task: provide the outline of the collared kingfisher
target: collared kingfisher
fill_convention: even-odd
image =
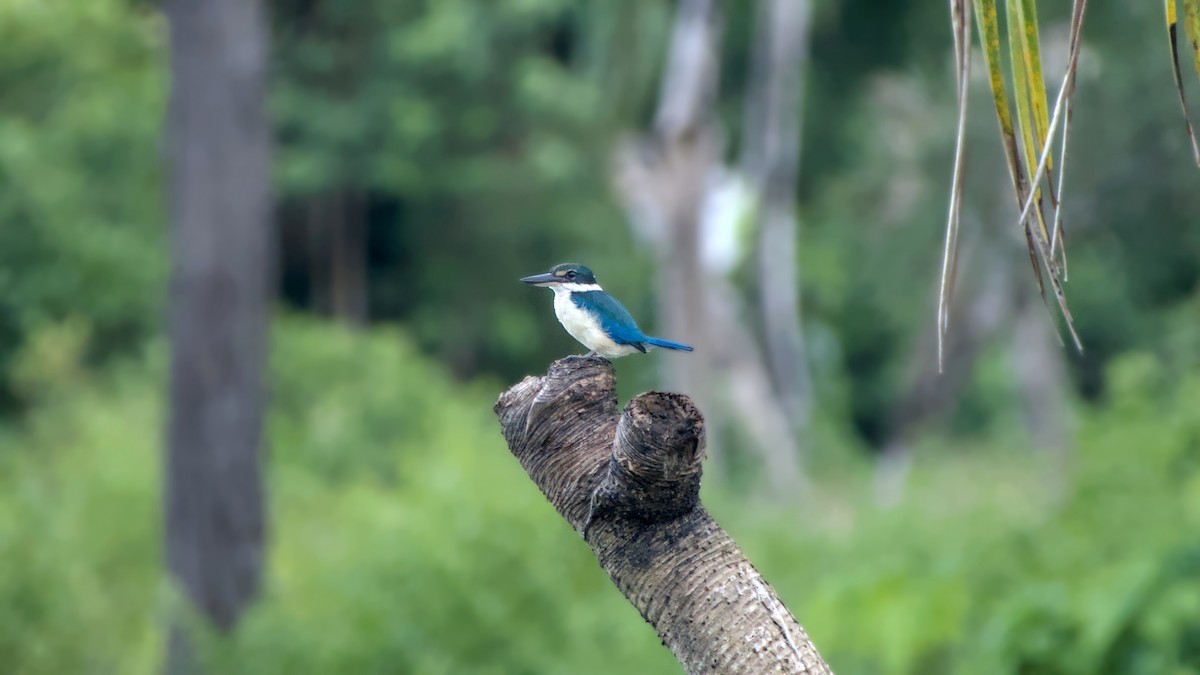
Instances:
[[[521,278],[523,283],[552,289],[554,293],[554,306],[556,317],[569,334],[590,350],[588,356],[598,355],[608,358],[615,358],[638,352],[646,353],[649,345],[677,351],[692,352],[693,347],[645,335],[626,308],[601,288],[590,268],[574,263],[564,263],[553,266],[547,273]]]

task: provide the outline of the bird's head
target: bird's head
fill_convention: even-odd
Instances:
[[[552,288],[561,284],[577,284],[581,286],[591,286],[597,284],[595,277],[591,270],[585,266],[575,263],[563,263],[554,266],[547,273],[521,278],[522,282],[532,285]]]

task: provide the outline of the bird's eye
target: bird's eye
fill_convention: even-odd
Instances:
[[[575,271],[568,271],[566,275],[568,279],[575,279],[577,275]]]

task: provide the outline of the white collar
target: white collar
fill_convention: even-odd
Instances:
[[[552,287],[556,293],[560,292],[586,292],[603,291],[602,287],[598,284],[565,283],[555,284]]]

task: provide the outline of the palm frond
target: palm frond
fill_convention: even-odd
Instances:
[[[1005,0],[1006,31],[1012,72],[1012,103],[1002,69],[1001,38],[995,0],[973,0],[976,21],[1006,159],[1031,262],[1040,291],[1044,297],[1047,279],[1066,327],[1078,351],[1083,347],[1073,324],[1063,287],[1067,267],[1062,222],[1063,167],[1065,160],[1082,26],[1087,0],[1074,0],[1071,24],[1068,66],[1051,115],[1042,67],[1036,0]],[[959,124],[956,156],[938,310],[939,362],[948,321],[950,292],[953,287],[961,196],[961,159],[964,141],[966,80],[961,70],[967,57],[961,55],[959,2],[951,0],[952,23],[955,31],[956,61],[959,66]],[[1042,196],[1043,182],[1054,215],[1049,228]],[[1061,147],[1057,175],[1051,153],[1055,139],[1060,138]],[[963,40],[969,46],[969,33]]]
[[[1165,0],[1166,18],[1172,61],[1174,79],[1183,114],[1186,132],[1191,143],[1194,161],[1200,166],[1200,147],[1190,119],[1179,62],[1178,49],[1177,10],[1176,0]],[[1198,74],[1200,74],[1200,0],[1182,0],[1184,7],[1184,21],[1185,31],[1192,48],[1194,62]]]

